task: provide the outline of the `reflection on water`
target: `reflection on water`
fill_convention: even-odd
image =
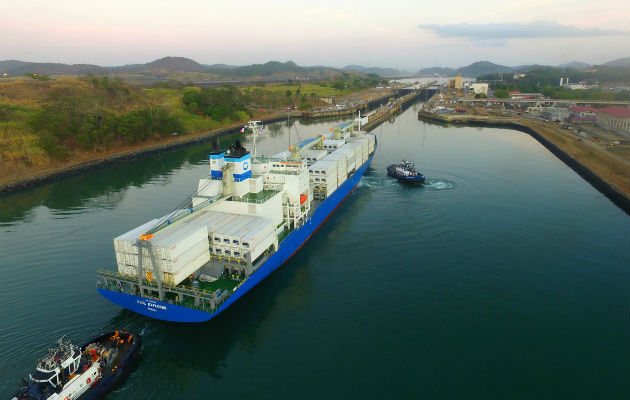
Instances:
[[[79,213],[86,209],[99,208],[111,209],[124,200],[126,190],[130,187],[141,187],[146,184],[169,185],[173,171],[180,169],[208,165],[207,156],[213,148],[212,141],[191,147],[149,157],[136,161],[125,162],[108,168],[61,180],[57,182],[0,198],[0,226],[9,226],[16,222],[29,220],[33,207],[44,206],[52,210],[64,211]],[[323,122],[318,120],[293,120],[273,123],[266,126],[264,133],[258,140],[259,151],[280,151],[278,144],[298,141],[320,134],[326,134],[330,126],[345,120],[339,118]],[[218,143],[221,148],[227,148],[237,140],[241,140],[251,147],[251,135],[234,133],[218,137]],[[56,215],[67,215],[62,212]]]

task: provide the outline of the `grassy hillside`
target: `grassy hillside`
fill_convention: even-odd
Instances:
[[[184,109],[181,90],[165,89],[148,89],[142,90],[118,80],[101,77],[87,77],[82,79],[72,78],[46,81],[23,80],[0,83],[0,168],[3,172],[46,165],[84,153],[101,153],[113,148],[132,145],[176,133],[181,134],[220,126],[225,121],[215,121],[203,116],[191,114]]]
[[[285,84],[262,84],[241,89],[233,86],[210,88],[187,87],[179,81],[161,82],[160,87],[140,88],[129,84],[121,79],[103,76],[69,77],[53,79],[41,76],[0,81],[0,183],[30,170],[39,170],[57,165],[75,163],[170,140],[176,135],[180,136],[198,132],[203,132],[244,122],[261,114],[281,110],[288,106],[306,109],[321,105],[319,97],[335,96],[339,97],[375,86],[382,81],[377,77],[342,72],[338,78],[312,83],[289,81]]]

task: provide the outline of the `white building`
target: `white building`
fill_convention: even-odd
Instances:
[[[471,83],[469,87],[470,90],[474,91],[475,94],[483,94],[487,95],[488,93],[488,87],[489,87],[488,83]]]

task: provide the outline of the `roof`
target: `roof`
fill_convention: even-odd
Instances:
[[[586,112],[596,112],[597,109],[593,108],[595,107],[588,106],[582,107],[578,106],[574,106],[570,108],[570,110],[577,113]]]
[[[578,116],[575,116],[571,117],[573,120],[586,121],[595,121],[597,120],[595,116],[586,116],[582,117]]]
[[[625,107],[617,106],[611,106],[599,109],[596,109],[593,111],[599,114],[604,114],[618,118],[630,118],[630,109]]]

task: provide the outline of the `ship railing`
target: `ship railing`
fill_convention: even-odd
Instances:
[[[262,194],[260,198],[254,196],[250,194],[247,194],[241,197],[233,196],[231,200],[233,201],[240,202],[260,204],[264,203],[280,192],[276,190],[270,189],[265,189],[268,193]]]
[[[285,170],[270,170],[269,172],[273,174],[293,175],[299,175],[303,172],[299,171]]]
[[[288,161],[286,159],[270,157],[262,156],[258,156],[254,158],[254,161],[261,163],[272,162],[284,162]]]
[[[189,288],[166,285],[165,290],[172,293],[199,300],[192,303],[189,301],[180,301],[176,299],[161,300],[167,303],[200,310],[206,312],[213,313],[231,296],[232,292],[227,290],[208,291],[203,289]],[[138,279],[134,277],[122,275],[114,271],[109,270],[99,269],[97,273],[97,278],[103,278],[103,283],[98,282],[97,285],[101,288],[116,292],[120,292],[121,288],[118,283],[127,283],[133,287],[139,284]],[[143,279],[142,286],[156,291],[158,290],[157,282]],[[160,300],[158,296],[151,295],[149,290],[139,297],[161,301]]]

